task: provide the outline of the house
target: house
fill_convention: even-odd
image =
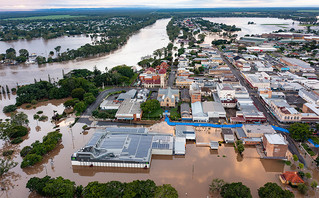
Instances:
[[[191,110],[189,104],[187,103],[182,103],[180,107],[181,109],[181,116],[182,120],[192,120]]]
[[[234,143],[235,141],[235,139],[234,134],[232,129],[228,128],[222,128],[222,134],[223,138],[226,143]]]
[[[288,145],[288,143],[284,137],[280,134],[264,134],[263,137],[263,142],[264,152],[267,158],[286,159],[287,155]]]
[[[159,89],[158,94],[157,100],[159,101],[162,107],[175,107],[175,105],[178,101],[179,102],[180,95],[179,94],[179,90],[177,89],[172,89],[169,87],[166,89]]]
[[[284,184],[289,184],[296,185],[296,186],[300,184],[304,183],[304,182],[300,176],[299,176],[297,172],[287,171],[285,172],[284,173],[279,175],[279,177],[280,181]]]

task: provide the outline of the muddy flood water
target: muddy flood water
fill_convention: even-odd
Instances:
[[[255,147],[246,147],[243,158],[235,152],[233,145],[222,145],[218,151],[212,151],[207,147],[199,147],[193,142],[188,142],[185,156],[153,156],[150,170],[141,169],[90,167],[71,166],[70,155],[86,144],[94,132],[93,128],[86,133],[82,133],[83,123],[77,123],[70,130],[69,125],[74,122],[74,117],[71,116],[59,123],[59,128],[63,135],[61,144],[54,150],[44,157],[43,161],[32,167],[23,169],[19,167],[22,160],[18,152],[24,147],[31,144],[36,140],[41,140],[48,132],[53,131],[54,124],[49,121],[43,122],[38,122],[33,119],[33,115],[38,111],[43,111],[43,114],[51,118],[54,110],[62,114],[64,100],[41,102],[27,110],[24,106],[17,111],[26,113],[29,117],[30,133],[20,145],[11,145],[3,141],[1,151],[11,149],[15,150],[13,160],[20,164],[10,171],[2,180],[1,185],[8,190],[0,192],[0,197],[33,197],[37,195],[30,193],[25,186],[28,180],[33,176],[41,177],[48,175],[52,177],[62,176],[65,178],[75,181],[77,185],[85,185],[92,181],[107,182],[112,180],[116,180],[126,182],[139,179],[140,180],[151,179],[155,181],[157,185],[169,183],[177,189],[180,197],[205,197],[209,196],[209,185],[213,178],[221,178],[228,182],[234,182],[241,181],[250,188],[254,197],[257,197],[257,189],[262,186],[267,182],[275,182],[279,184],[278,174],[291,169],[282,162],[278,161],[264,160],[259,159]],[[198,128],[196,130],[198,141],[203,142],[207,142],[211,140],[221,140],[220,129],[210,128]],[[174,133],[174,127],[169,126],[164,122],[148,127],[151,131],[163,133]],[[8,103],[16,97],[11,96],[11,100],[1,100],[0,104],[0,108]],[[2,119],[7,116],[2,113],[0,113]],[[315,196],[312,191],[310,193],[311,198]]]

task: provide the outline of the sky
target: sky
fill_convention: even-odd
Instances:
[[[29,10],[42,9],[65,8],[98,8],[121,7],[141,7],[164,8],[198,8],[239,7],[319,7],[319,0],[0,0],[0,10]]]

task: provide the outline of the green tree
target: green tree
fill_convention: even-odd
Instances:
[[[262,187],[258,189],[258,194],[260,198],[293,198],[294,196],[294,194],[288,190],[283,190],[278,184],[269,182]]]
[[[158,100],[154,99],[150,99],[152,100],[147,100],[147,101],[143,103],[142,102],[140,106],[143,111],[143,112],[150,113],[159,109],[160,108],[160,104]]]
[[[243,152],[244,152],[245,148],[242,141],[241,140],[237,140],[236,143],[237,151],[238,151],[241,156]]]
[[[293,156],[293,159],[295,162],[299,160],[297,155],[295,153]]]
[[[308,186],[307,185],[303,183],[304,184],[299,184],[298,186],[298,190],[301,194],[305,195],[308,191]]]
[[[212,182],[209,186],[209,189],[211,193],[220,192],[223,185],[224,186],[226,184],[224,180],[217,178],[215,180],[214,178]]]
[[[318,184],[315,180],[311,182],[311,187],[315,189],[318,185]]]
[[[165,184],[161,186],[159,186],[157,187],[155,192],[155,196],[153,197],[158,198],[178,198],[178,193],[176,189],[169,184]]]
[[[125,188],[123,197],[154,197],[156,188],[156,184],[151,180],[136,180],[132,182],[126,184],[126,188]]]
[[[7,105],[9,106],[5,106],[3,109],[3,113],[7,113],[16,111],[17,108],[16,105]]]
[[[310,135],[312,135],[312,132],[311,132],[308,124],[304,123],[295,123],[291,125],[290,125],[289,129],[291,137],[297,141],[301,141],[302,142],[308,139],[309,139]]]
[[[307,172],[308,173],[305,173],[306,178],[309,179],[312,177],[311,173]]]
[[[234,183],[228,184],[228,183],[222,186],[221,191],[221,193],[220,193],[223,198],[235,198],[233,197],[240,198],[252,198],[252,196],[249,188],[241,183],[242,182],[236,182],[238,183]]]
[[[299,163],[299,165],[298,165],[300,169],[303,169],[304,168],[304,164],[303,163]]]
[[[36,62],[39,64],[43,64],[46,63],[46,58],[42,56],[37,56],[36,58]]]
[[[81,113],[85,111],[87,107],[86,103],[82,101],[80,103],[79,101],[76,105],[75,103],[74,110],[77,111],[79,113]]]
[[[28,117],[25,113],[21,112],[17,113],[15,113],[11,114],[11,124],[15,125],[22,126],[28,125],[29,122]]]
[[[27,183],[26,185],[26,189],[27,187],[31,192],[35,192],[34,191],[43,196],[45,196],[45,191],[44,193],[43,189],[47,183],[51,180],[51,177],[50,176],[46,176],[42,178],[34,177],[30,178]]]
[[[11,169],[15,167],[15,165],[16,167],[18,163],[13,161],[9,158],[0,158],[0,177],[1,177]]]
[[[67,179],[65,179],[61,177],[57,177],[56,179],[52,179],[48,182],[46,184],[44,188],[43,187],[43,192],[49,197],[66,197],[72,198],[74,197],[75,187],[75,183]]]
[[[42,160],[42,156],[35,154],[27,154],[25,158],[23,160],[20,166],[21,168],[25,168],[31,166],[32,166],[38,162],[40,162]]]
[[[57,54],[60,52],[61,48],[61,46],[57,46],[54,48]]]
[[[85,90],[82,88],[77,88],[73,90],[72,89],[71,96],[74,98],[78,98],[79,100],[83,100],[84,94],[85,94]]]
[[[29,53],[28,50],[24,49],[20,49],[19,52],[20,56],[25,57],[27,59],[29,57]]]
[[[84,96],[84,100],[87,105],[89,105],[93,103],[96,99],[92,93],[85,93]]]

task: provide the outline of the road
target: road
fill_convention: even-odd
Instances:
[[[274,116],[265,106],[266,105],[262,103],[260,98],[259,95],[256,90],[252,89],[241,74],[241,72],[231,63],[224,57],[222,52],[220,52],[221,56],[226,64],[227,64],[234,75],[240,82],[243,86],[245,86],[256,106],[266,117],[269,124],[273,125],[277,125],[286,129],[288,125],[283,124],[278,121]],[[293,154],[296,154],[298,157],[300,162],[306,165],[306,163],[303,157],[299,152],[298,148],[295,146],[294,141],[287,133],[281,132],[285,137],[288,142],[288,147],[289,151]]]

